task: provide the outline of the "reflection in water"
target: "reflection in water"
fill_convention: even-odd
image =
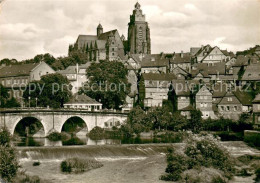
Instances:
[[[127,144],[140,144],[159,143],[165,143],[172,142],[167,140],[159,138],[142,138],[138,137],[134,138],[111,139],[93,140],[91,138],[84,136],[77,136],[79,137],[74,137],[68,140],[60,141],[51,141],[47,138],[35,138],[31,137],[25,138],[20,138],[20,140],[16,142],[15,143],[16,146],[61,146],[80,145],[108,145]]]

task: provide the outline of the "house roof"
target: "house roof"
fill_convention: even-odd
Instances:
[[[248,65],[249,59],[250,58],[243,55],[239,55],[236,60],[234,64],[233,63],[233,67],[239,67],[243,66]]]
[[[77,67],[75,66],[69,66],[64,70],[57,71],[58,73],[63,74],[76,74],[77,72]]]
[[[175,64],[186,63],[190,63],[191,61],[191,57],[190,53],[175,53],[172,58],[171,60],[170,58],[170,62]]]
[[[102,105],[102,104],[91,98],[84,94],[79,95],[77,94],[75,95],[74,95],[70,101],[65,104],[65,105],[72,104],[93,104]]]
[[[144,80],[148,80],[163,81],[173,81],[171,80],[176,79],[176,76],[173,74],[167,73],[169,74],[161,73],[162,74],[154,73],[143,73],[142,75],[144,79]]]
[[[181,111],[190,111],[194,110],[194,108],[191,104],[186,107],[179,110]]]
[[[215,98],[220,98],[224,97],[227,92],[227,88],[226,84],[218,83],[216,84],[211,87],[211,89],[213,93],[212,97]]]
[[[233,92],[234,94],[237,98],[242,104],[242,105],[247,106],[248,106],[252,105],[252,102],[254,98],[253,97],[249,92],[246,92],[238,90]]]
[[[194,77],[198,75],[198,73],[201,73],[204,77],[208,77],[208,75],[224,75],[225,73],[225,62],[218,62],[220,63],[216,63],[212,66],[213,65],[209,65],[206,63],[198,63],[193,65],[197,68],[196,69],[192,69],[191,71],[192,77]]]
[[[255,103],[260,103],[260,94],[258,94],[252,102]]]
[[[30,75],[30,72],[36,67],[42,63],[30,63],[32,64],[28,64],[14,65],[6,66],[0,69],[0,77],[10,77],[14,76],[12,77],[19,76],[26,76]]]
[[[190,96],[190,90],[188,85],[185,80],[173,80],[172,83],[174,89],[177,96]]]
[[[141,66],[142,68],[147,67],[164,67],[168,66],[169,60],[167,59],[158,59],[154,61],[149,60],[145,60],[141,62]]]
[[[241,103],[238,99],[233,93],[234,92],[227,92],[226,94],[222,99],[219,104],[220,105],[224,105],[237,104],[241,104]],[[230,101],[228,101],[228,98],[232,98],[232,100]]]
[[[247,67],[242,77],[242,80],[247,81],[259,81],[260,79],[260,63],[255,63],[257,64],[252,64],[248,66]]]

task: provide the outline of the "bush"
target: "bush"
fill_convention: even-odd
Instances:
[[[250,146],[257,147],[259,148],[260,146],[260,132],[256,131],[250,131],[246,130],[244,133],[244,141],[248,143]]]
[[[25,175],[25,178],[24,178],[18,182],[22,183],[40,183],[41,182],[39,177],[37,176],[31,176]]]
[[[37,162],[33,162],[33,166],[40,166],[41,163],[38,161]]]
[[[105,135],[105,130],[102,128],[97,126],[93,128],[89,133],[90,134],[88,134],[91,139],[103,139]]]
[[[56,141],[65,140],[69,138],[66,134],[55,132],[53,132],[46,137],[51,141]]]
[[[72,138],[66,141],[63,141],[63,145],[69,145],[67,146],[72,145],[84,145],[85,144],[82,140],[77,137],[72,137]]]
[[[0,176],[3,180],[8,182],[12,182],[15,177],[16,177],[19,166],[17,158],[17,153],[13,147],[11,147],[10,142],[10,138],[11,138],[9,133],[6,129],[2,129],[0,132],[1,141],[0,148]]]
[[[61,171],[65,173],[72,173],[72,172],[76,173],[80,173],[88,171],[92,169],[100,168],[104,165],[94,159],[85,159],[71,158],[73,159],[68,159],[62,162],[60,168],[61,166]]]
[[[260,182],[260,167],[258,168],[257,168],[255,172],[256,176],[255,181],[257,182],[255,183]]]

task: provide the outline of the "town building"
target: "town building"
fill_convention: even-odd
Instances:
[[[0,83],[9,90],[10,97],[14,97],[17,101],[23,105],[23,92],[28,83],[29,83],[33,81],[38,81],[40,80],[42,76],[55,73],[55,72],[49,65],[44,62],[40,62],[38,63],[22,64],[12,65],[6,66],[0,69]]]
[[[191,54],[189,53],[183,53],[183,51],[180,53],[174,53],[171,59],[170,60],[170,69],[171,71],[176,68],[179,67],[185,71],[188,72],[190,72],[191,68]]]
[[[196,109],[201,111],[203,120],[204,119],[206,119],[210,117],[210,118],[215,119],[216,117],[214,113],[213,108],[212,102],[213,102],[212,98],[212,94],[210,90],[204,85],[203,85],[196,94],[195,101],[196,99]]]
[[[71,85],[72,85],[72,89],[71,90],[73,94],[75,94],[79,91],[80,87],[82,87],[88,80],[86,73],[87,68],[91,65],[91,62],[87,62],[86,64],[78,65],[78,64],[75,66],[70,66],[68,67],[64,70],[56,71],[65,77],[69,80]]]
[[[218,109],[220,116],[224,117],[225,118],[234,120],[238,120],[239,118],[242,113],[242,105],[241,103],[234,94],[233,92],[227,92],[224,97],[223,97],[218,105]]]
[[[145,107],[149,107],[162,106],[163,100],[167,100],[168,98],[168,94],[170,85],[172,80],[177,78],[174,74],[169,74],[161,73],[163,74],[151,73],[143,73],[141,77],[141,80],[139,84],[139,99],[143,102],[144,106]]]
[[[258,94],[252,102],[253,106],[253,112],[254,116],[253,117],[253,121],[255,128],[260,128],[260,94]]]
[[[75,94],[70,101],[64,104],[64,108],[71,109],[80,109],[90,111],[98,111],[102,110],[102,104],[93,99],[89,97],[84,94],[78,95],[79,94]]]

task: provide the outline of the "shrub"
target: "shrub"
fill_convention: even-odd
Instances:
[[[247,131],[247,129],[244,133],[244,141],[248,143],[248,144],[252,146],[257,147],[259,148],[260,146],[260,132],[256,131]]]
[[[73,159],[68,159],[64,161],[62,161],[61,166],[61,171],[67,173],[73,173],[71,172],[78,173],[85,172],[89,170],[99,168],[103,166],[104,165],[94,159],[85,159],[71,158]]]
[[[33,176],[25,175],[25,178],[24,178],[18,182],[22,183],[40,183],[41,182],[39,177],[37,176]]]
[[[41,163],[38,161],[37,162],[33,162],[33,166],[40,166]]]
[[[19,166],[17,158],[17,153],[13,147],[11,147],[10,142],[10,134],[6,129],[2,129],[0,132],[0,137],[1,141],[0,146],[0,176],[3,180],[8,182],[12,182],[15,177],[16,177]]]
[[[105,135],[105,130],[102,128],[97,126],[93,128],[89,133],[90,134],[88,134],[91,139],[103,139]]]
[[[72,168],[70,164],[66,161],[62,161],[61,164],[60,168],[61,166],[61,171],[67,173],[71,173],[72,172]]]
[[[255,181],[257,182],[255,183],[260,182],[260,167],[258,168],[257,168],[255,172],[256,176]]]
[[[63,141],[63,145],[69,145],[67,146],[72,145],[84,145],[85,144],[82,140],[77,137],[72,137],[72,138],[66,141]]]
[[[53,132],[47,136],[48,139],[52,141],[57,141],[64,140],[69,138],[66,134],[55,132]]]

